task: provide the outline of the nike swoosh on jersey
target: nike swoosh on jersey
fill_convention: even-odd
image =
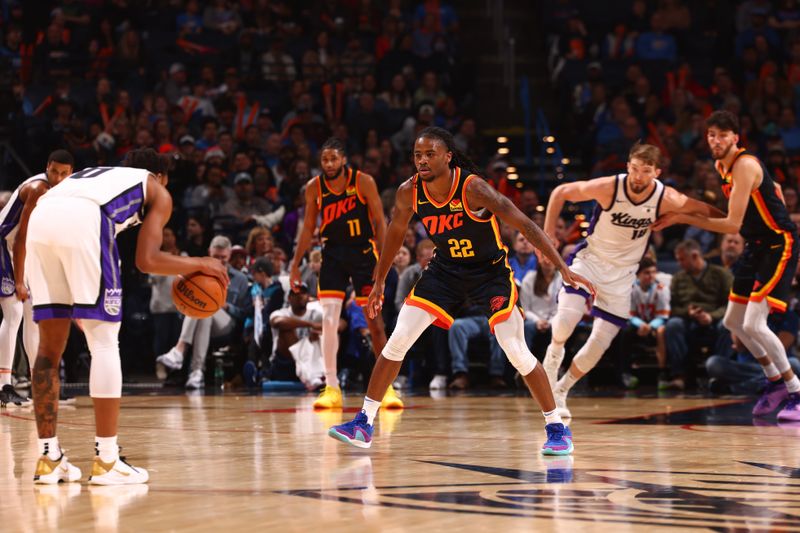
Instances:
[[[496,264],[503,260],[503,257],[501,257],[496,260],[492,262],[492,264]]]
[[[418,204],[428,204],[431,202],[429,201],[418,200]]]

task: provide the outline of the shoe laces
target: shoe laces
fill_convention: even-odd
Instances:
[[[366,413],[362,410],[357,414],[353,420],[345,424],[348,427],[354,427],[362,425],[368,425],[368,419]]]
[[[554,441],[562,440],[566,432],[566,427],[562,424],[549,424],[547,426],[548,440]]]

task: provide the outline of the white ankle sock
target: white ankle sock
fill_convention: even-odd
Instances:
[[[106,463],[110,463],[114,462],[118,459],[119,449],[117,443],[117,436],[107,437],[99,437],[95,436],[96,448],[96,455],[99,456],[102,461]]]
[[[565,391],[569,391],[572,387],[580,378],[573,375],[570,368],[562,377],[557,383],[556,388],[561,389]]]
[[[560,416],[557,412],[557,408],[547,412],[543,411],[542,412],[544,416],[546,424],[557,423],[563,423],[563,422]]]
[[[0,388],[6,385],[11,385],[11,369],[0,368]]]
[[[60,458],[62,454],[58,440],[58,437],[55,436],[51,438],[39,438],[38,443],[40,455],[47,455],[49,459],[56,460]]]
[[[382,402],[373,400],[365,396],[363,405],[362,410],[367,416],[368,420],[368,424],[373,425],[374,419]]]
[[[795,374],[792,379],[785,381],[788,392],[793,393],[800,392],[800,379]]]

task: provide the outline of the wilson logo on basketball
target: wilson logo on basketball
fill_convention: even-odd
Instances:
[[[190,302],[195,306],[200,309],[206,309],[207,303],[195,295],[193,290],[187,286],[187,284],[181,279],[178,283],[177,287],[180,294],[184,296],[184,298]]]
[[[463,211],[463,207],[462,202],[460,199],[453,199],[449,204],[449,208],[451,212],[459,211]]]
[[[503,308],[508,298],[503,296],[498,296],[490,298],[490,309],[495,312]]]

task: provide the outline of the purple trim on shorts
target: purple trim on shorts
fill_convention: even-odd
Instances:
[[[5,238],[0,238],[0,297],[7,297],[15,294],[15,276],[14,276],[12,259],[8,249],[8,244]]]
[[[603,211],[603,209],[598,202],[593,211],[589,226],[587,229],[587,236],[582,240],[579,243],[566,260],[566,265],[571,266],[578,253],[582,250],[586,248],[588,244],[586,238],[592,234]]]
[[[118,224],[123,224],[137,212],[142,218],[142,211],[144,203],[144,196],[143,185],[139,183],[130,188],[102,206],[102,214]]]
[[[120,322],[122,318],[122,289],[120,269],[120,261],[115,236],[115,223],[101,211],[100,222],[100,252],[101,279],[96,301],[92,304],[74,304],[72,312],[72,318],[89,319],[110,322]]]
[[[33,307],[33,320],[37,322],[50,319],[73,318],[73,308],[71,305],[61,304],[44,304]]]
[[[600,318],[609,322],[621,328],[626,326],[628,320],[624,318],[614,315],[608,312],[598,308],[594,306],[591,311],[590,314],[595,317]]]
[[[4,238],[17,226],[24,206],[18,195],[17,195],[5,218],[0,225],[0,235]]]
[[[587,299],[591,299],[591,294],[587,291],[582,288],[576,289],[569,285],[564,284],[563,287],[566,293],[573,294],[577,294]]]

